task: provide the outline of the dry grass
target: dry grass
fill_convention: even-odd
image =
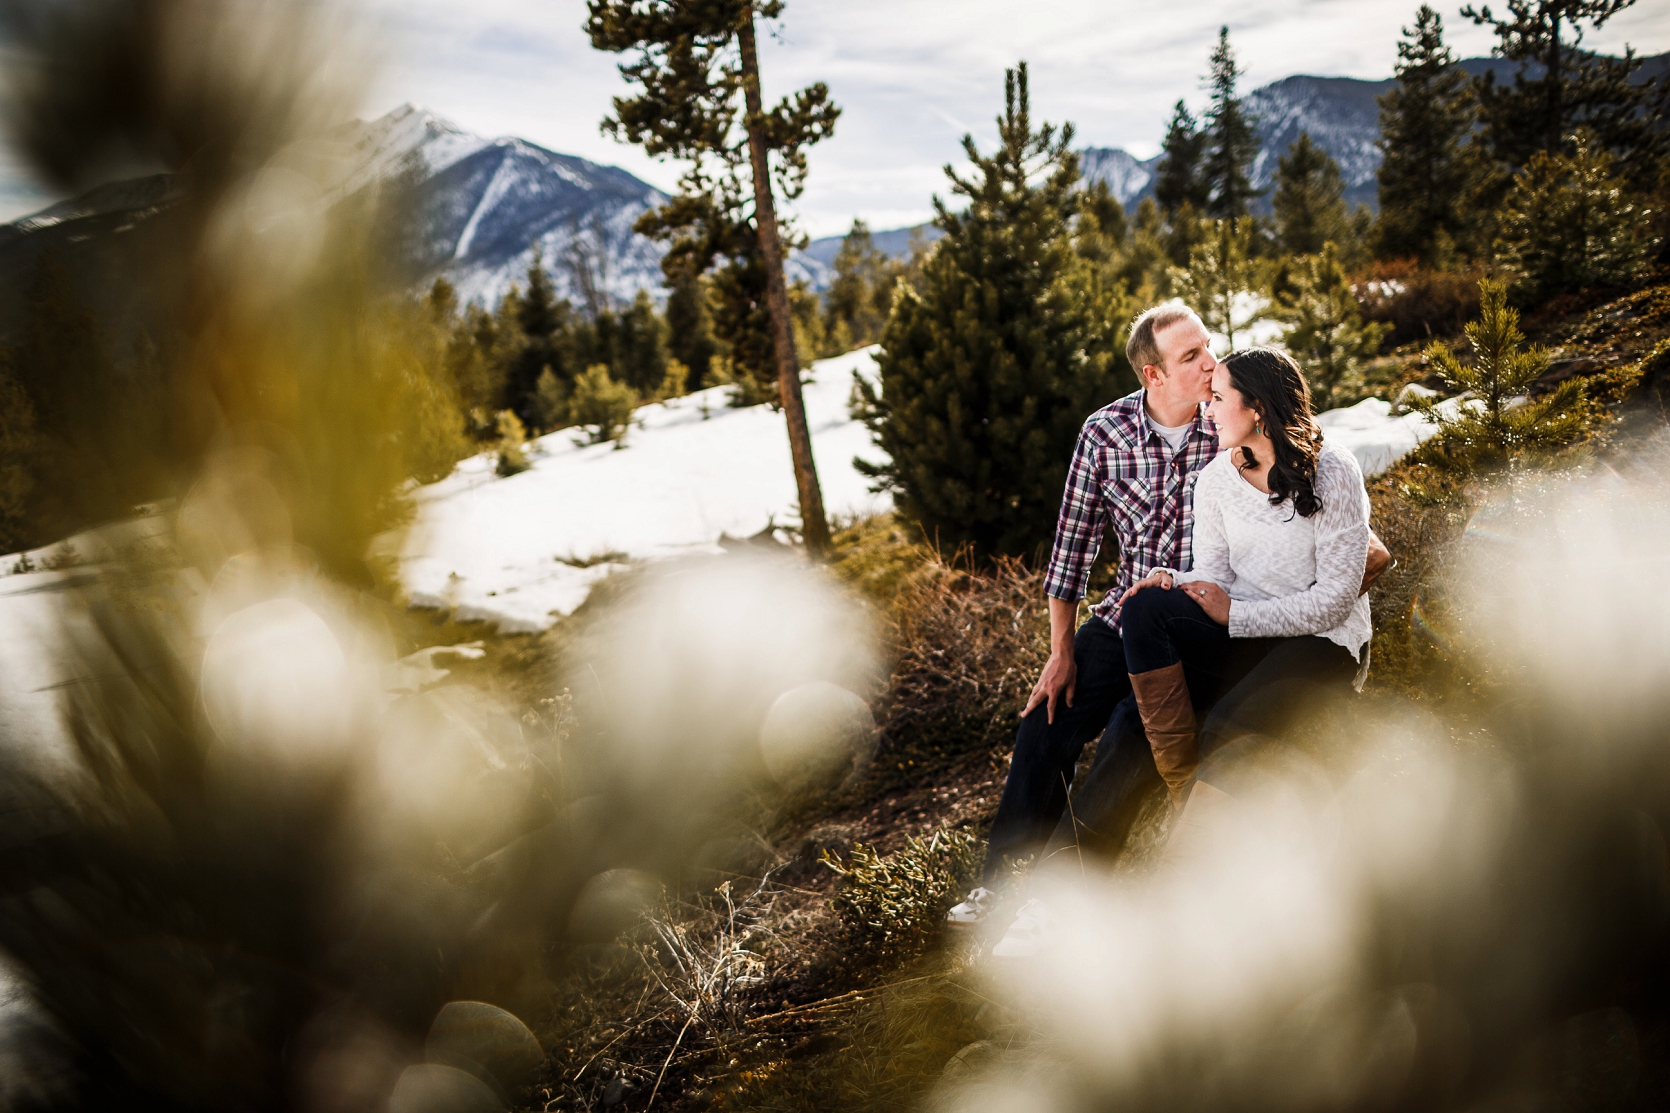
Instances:
[[[889,680],[874,709],[884,736],[879,762],[902,774],[1008,744],[1018,723],[1018,713],[1048,654],[1047,614],[1041,574],[1014,560],[1003,559],[983,574],[940,560],[906,584],[894,603],[891,638],[896,656]]]

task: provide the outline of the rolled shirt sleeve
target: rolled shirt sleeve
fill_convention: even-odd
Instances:
[[[1051,597],[1076,602],[1085,596],[1091,570],[1098,555],[1102,538],[1108,523],[1108,511],[1102,490],[1102,452],[1091,436],[1088,424],[1081,432],[1069,470],[1045,580],[1045,593]]]

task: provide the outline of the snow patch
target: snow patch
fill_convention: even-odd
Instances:
[[[1370,398],[1348,407],[1326,411],[1316,416],[1326,441],[1351,450],[1366,476],[1379,475],[1436,432],[1438,427],[1418,413],[1394,414],[1392,404],[1382,399]],[[1456,416],[1461,406],[1471,404],[1460,399],[1449,399],[1439,404],[1438,411],[1448,418]]]
[[[507,478],[496,477],[490,454],[463,461],[449,478],[417,491],[418,512],[400,550],[400,579],[412,605],[455,608],[458,619],[492,621],[504,633],[542,630],[580,605],[597,582],[631,561],[721,551],[720,538],[753,536],[774,526],[798,525],[797,497],[784,418],[767,407],[729,408],[729,388],[720,387],[639,408],[624,446],[578,444],[580,430],[561,430],[532,443],[530,470]],[[881,513],[892,506],[853,466],[853,457],[878,458],[868,432],[848,410],[855,371],[874,381],[876,346],[815,363],[807,373],[803,394],[826,508],[831,516]]]

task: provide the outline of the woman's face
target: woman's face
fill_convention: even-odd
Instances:
[[[1256,438],[1254,431],[1260,420],[1258,413],[1246,404],[1241,393],[1232,386],[1229,371],[1221,362],[1213,372],[1208,413],[1217,430],[1221,447],[1229,448],[1243,445]]]

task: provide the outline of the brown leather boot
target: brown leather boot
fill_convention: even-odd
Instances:
[[[1182,663],[1172,665],[1138,674],[1130,674],[1130,680],[1157,767],[1168,788],[1174,815],[1182,809],[1191,782],[1200,763],[1195,719]]]

